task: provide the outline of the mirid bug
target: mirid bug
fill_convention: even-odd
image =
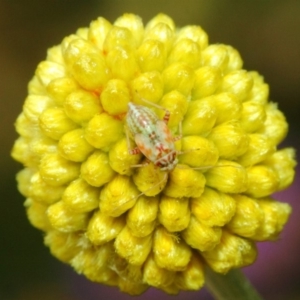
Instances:
[[[175,148],[174,142],[179,138],[173,136],[167,125],[170,115],[169,111],[157,105],[151,103],[151,105],[155,106],[166,111],[162,121],[160,120],[156,114],[152,110],[147,107],[129,102],[128,107],[128,111],[126,117],[127,126],[137,146],[136,148],[129,150],[129,154],[136,154],[140,152],[152,163],[163,171],[170,171],[174,169],[178,162],[177,155],[178,152]],[[128,143],[129,145],[129,137],[127,137]]]

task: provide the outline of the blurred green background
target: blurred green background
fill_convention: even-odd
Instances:
[[[279,103],[279,107],[285,114],[290,124],[290,131],[285,144],[299,149],[300,113],[300,0],[294,0],[159,0],[148,1],[138,0],[106,0],[102,1],[90,0],[0,0],[0,149],[0,168],[1,172],[0,193],[0,300],[30,300],[34,299],[53,300],[132,299],[128,296],[123,296],[112,288],[104,289],[100,286],[88,282],[74,273],[71,269],[54,259],[43,245],[42,233],[33,228],[27,220],[23,205],[24,199],[16,190],[15,175],[22,167],[12,160],[9,153],[14,141],[17,137],[13,124],[22,107],[27,91],[27,83],[31,78],[38,63],[45,58],[47,48],[60,43],[63,37],[72,33],[79,27],[86,27],[100,15],[112,22],[119,16],[126,12],[136,13],[142,17],[145,23],[158,13],[163,12],[170,15],[178,26],[193,24],[201,25],[210,37],[210,43],[220,43],[229,44],[238,49],[244,61],[244,69],[255,70],[264,75],[266,82],[271,86],[271,99]],[[298,252],[300,247],[299,220],[300,206],[298,202],[300,181],[298,177],[290,192],[283,193],[280,197],[294,206],[294,213],[280,241],[270,247],[262,248],[257,266],[252,266],[248,272],[251,279],[266,299],[300,299],[300,261]],[[163,299],[212,299],[205,292],[195,293],[188,293],[174,297],[166,296],[149,291],[140,299],[152,299],[156,297]],[[273,248],[277,256],[269,261]],[[263,261],[267,261],[270,265],[263,265]]]

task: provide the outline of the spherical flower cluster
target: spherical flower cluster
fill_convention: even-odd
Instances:
[[[19,190],[26,198],[25,205],[30,223],[45,233],[45,243],[55,257],[68,264],[92,281],[119,287],[122,291],[135,295],[142,293],[151,286],[175,295],[181,290],[199,290],[204,284],[204,266],[208,265],[215,272],[224,273],[253,263],[256,257],[256,242],[276,239],[288,219],[291,209],[289,205],[275,201],[270,195],[289,186],[293,182],[295,162],[293,148],[276,149],[286,135],[288,126],[284,116],[274,103],[268,101],[268,86],[257,72],[243,70],[239,52],[230,46],[219,44],[208,44],[208,36],[199,25],[176,28],[172,19],[160,13],[145,26],[137,15],[125,14],[112,24],[102,17],[64,39],[60,45],[49,49],[46,60],[40,63],[28,87],[28,96],[16,123],[16,129],[20,136],[13,147],[12,156],[25,167],[17,176]],[[128,147],[135,148],[134,136],[126,137],[127,128],[126,117],[129,102],[149,107],[161,120],[166,112],[157,105],[171,112],[168,127],[174,137],[181,134],[181,138],[174,142],[177,150],[178,163],[172,171],[163,171],[152,162],[148,162],[142,154],[131,155]]]

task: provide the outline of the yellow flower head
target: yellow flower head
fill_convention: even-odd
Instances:
[[[60,45],[49,49],[46,60],[40,63],[28,87],[28,95],[16,123],[16,129],[20,136],[15,143],[11,156],[25,166],[17,176],[20,192],[27,198],[25,202],[28,217],[32,225],[45,232],[45,242],[53,255],[93,281],[119,287],[122,291],[135,295],[142,293],[151,285],[173,295],[182,290],[199,290],[204,283],[204,264],[208,265],[216,272],[222,273],[253,263],[256,257],[256,241],[275,240],[288,220],[291,209],[289,205],[275,201],[270,195],[289,186],[293,182],[295,162],[293,148],[276,149],[286,135],[288,126],[284,116],[274,103],[268,102],[269,90],[261,75],[242,69],[242,60],[238,52],[230,46],[219,44],[209,44],[207,35],[200,26],[175,27],[174,20],[160,13],[145,26],[137,15],[125,14],[112,24],[103,18],[93,21],[88,28],[82,28],[64,39]],[[168,125],[178,162],[173,170],[162,171],[153,161],[148,162],[142,154],[133,155],[128,152],[137,146],[125,120],[129,102],[150,108],[162,121],[166,110],[171,113]],[[158,125],[155,130],[160,133]]]

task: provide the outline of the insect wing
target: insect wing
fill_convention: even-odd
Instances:
[[[159,120],[156,124],[156,132],[158,136],[158,138],[163,145],[165,149],[167,149],[171,151],[175,149],[174,143],[174,139],[172,134],[166,123],[163,121]]]
[[[147,158],[152,162],[155,162],[156,160],[157,155],[156,151],[155,146],[153,143],[153,141],[148,135],[142,134],[136,134],[135,136],[135,140],[136,144],[139,149],[145,156]]]

